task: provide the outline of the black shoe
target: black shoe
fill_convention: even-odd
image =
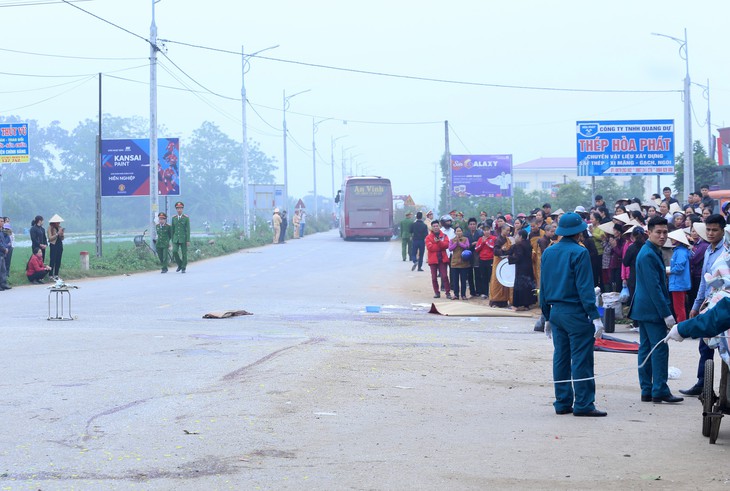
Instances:
[[[573,409],[572,407],[570,408],[558,410],[555,411],[557,415],[573,414]]]
[[[182,274],[186,273],[186,268],[182,268],[181,271],[181,273],[184,273]]]
[[[418,268],[417,271],[423,272],[424,270],[422,268]]]
[[[691,396],[698,396],[702,394],[703,390],[703,386],[698,384],[697,384],[692,387],[684,390],[681,389],[678,391],[684,395]]]
[[[658,403],[664,402],[669,403],[677,403],[681,402],[685,399],[684,398],[676,396],[669,394],[669,395],[661,397],[653,397],[651,402]]]
[[[182,269],[183,268],[179,267],[176,269],[176,272],[180,272]]]
[[[7,285],[0,285],[0,288],[3,290],[7,290],[12,289],[12,287],[6,284]]]
[[[162,269],[161,272],[163,274],[168,272],[168,270],[166,269]]]
[[[440,293],[436,293],[433,298],[439,298],[441,297]]]
[[[644,402],[652,402],[652,398],[653,399],[651,395],[641,395],[641,401]]]
[[[411,271],[413,271],[417,268],[417,264],[415,262],[412,267]]]
[[[573,412],[574,416],[581,417],[603,417],[607,416],[607,412],[595,409],[590,411],[582,413],[577,413]]]

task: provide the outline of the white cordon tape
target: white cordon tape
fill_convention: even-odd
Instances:
[[[655,345],[651,350],[645,359],[643,363],[634,368],[635,367],[627,367],[619,369],[600,375],[595,375],[592,377],[583,378],[579,379],[569,379],[563,380],[555,381],[551,382],[555,384],[562,383],[569,383],[585,381],[592,380],[604,377],[627,370],[631,370],[638,369],[642,368],[647,362],[650,358],[654,350],[660,345],[667,342],[669,338],[668,334],[667,336]]]

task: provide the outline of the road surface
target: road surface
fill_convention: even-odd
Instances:
[[[155,272],[75,282],[81,288],[72,292],[72,321],[47,321],[47,289],[37,285],[2,292],[2,338],[0,420],[0,490],[46,490],[389,489],[726,489],[730,482],[726,461],[730,440],[730,427],[721,427],[717,446],[701,436],[701,406],[695,398],[675,406],[640,402],[635,355],[604,353],[596,354],[596,374],[624,370],[597,380],[597,406],[610,414],[599,419],[555,415],[552,408],[551,343],[532,329],[533,319],[444,317],[426,313],[432,297],[428,272],[414,272],[400,259],[400,242],[345,242],[334,231],[189,264],[187,275]],[[670,364],[683,370],[682,379],[670,382],[673,391],[693,385],[697,356],[696,340],[671,345]],[[206,312],[243,308],[254,315],[222,319],[202,319]],[[618,326],[617,335],[635,341],[639,336]],[[381,306],[381,313],[365,313],[367,305]]]

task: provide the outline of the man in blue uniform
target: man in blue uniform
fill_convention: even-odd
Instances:
[[[667,384],[669,350],[667,344],[662,342],[670,328],[676,323],[670,309],[670,298],[667,285],[666,270],[662,257],[661,248],[667,239],[668,223],[664,217],[657,215],[648,221],[649,236],[636,257],[636,287],[629,314],[630,318],[639,322],[640,342],[638,353],[638,374],[641,391],[641,402],[676,403],[683,401],[683,398],[672,395]],[[654,347],[651,358],[646,359]]]
[[[556,400],[553,405],[557,414],[573,414],[577,416],[599,417],[606,416],[606,412],[595,409],[594,357],[594,341],[602,335],[604,327],[595,304],[592,269],[588,250],[579,243],[579,236],[588,226],[576,213],[566,213],[560,219],[556,234],[562,236],[562,240],[545,250],[542,257],[540,281],[540,306],[546,320],[545,333],[554,343],[553,374]],[[569,380],[589,379],[574,382]]]
[[[718,336],[730,328],[730,297],[720,299],[716,305],[704,313],[673,326],[668,335],[668,339],[671,339],[680,342],[689,337],[694,339],[699,338]]]

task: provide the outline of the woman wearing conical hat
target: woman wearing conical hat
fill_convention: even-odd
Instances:
[[[50,256],[49,265],[51,269],[49,274],[56,279],[59,273],[63,252],[64,228],[60,226],[60,223],[64,221],[58,214],[55,214],[49,221],[48,237],[50,245]]]

